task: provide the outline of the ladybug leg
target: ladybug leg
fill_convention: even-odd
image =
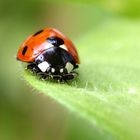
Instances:
[[[55,80],[59,82],[63,82],[63,77],[60,75],[51,75],[51,77],[54,81]]]
[[[64,79],[69,80],[71,80],[75,78],[78,74],[77,72],[70,72],[72,73],[68,73],[63,75]]]
[[[28,65],[27,68],[27,69],[32,71],[34,73],[32,74],[37,74],[39,71],[40,73],[40,71],[36,64],[34,63],[32,63]]]
[[[42,80],[46,78],[46,77],[43,72],[38,72],[37,75],[39,78],[39,79],[43,79]]]
[[[40,73],[39,78],[39,79],[44,80],[50,79],[49,78],[49,76],[43,73],[42,76]]]
[[[33,63],[31,63],[27,65],[27,69],[32,70],[33,68],[34,66],[35,68],[35,64]]]
[[[44,80],[50,79],[50,73],[45,73],[47,72],[43,73],[45,72],[38,72],[37,75],[39,78],[39,79]]]

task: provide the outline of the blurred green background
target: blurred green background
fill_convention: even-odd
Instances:
[[[91,124],[76,116],[69,112],[63,107],[48,97],[45,97],[41,94],[34,94],[38,92],[35,91],[25,83],[22,77],[20,64],[16,60],[16,54],[20,44],[25,40],[27,36],[45,27],[53,27],[58,29],[65,34],[75,42],[81,37],[90,31],[95,29],[111,19],[115,19],[119,18],[132,20],[139,20],[140,16],[140,1],[136,0],[66,0],[57,1],[39,0],[26,0],[22,1],[16,0],[0,0],[0,46],[1,50],[0,59],[0,140],[70,140],[76,140],[78,139],[83,140],[104,139],[105,136],[107,139],[111,139],[107,134],[103,134],[103,132],[98,132]],[[80,45],[76,47],[80,50]]]

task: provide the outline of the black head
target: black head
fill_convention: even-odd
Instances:
[[[47,41],[56,47],[60,47],[59,46],[64,44],[64,40],[58,37],[53,37],[55,36],[47,38]]]

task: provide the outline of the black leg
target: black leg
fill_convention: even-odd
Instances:
[[[27,68],[27,69],[32,71],[34,75],[35,74],[36,74],[40,72],[40,70],[35,63],[32,63],[28,65]]]
[[[60,75],[51,75],[51,79],[55,80],[59,82],[62,82],[63,81],[63,77]]]
[[[40,79],[45,80],[50,79],[50,74],[48,73],[38,72],[37,75],[39,78]]]
[[[64,77],[64,79],[69,80],[71,80],[75,78],[78,74],[79,73],[73,72],[66,74],[62,77]]]
[[[51,80],[52,80],[52,79],[61,83],[66,82],[68,81],[66,80],[71,80],[75,78],[75,77],[79,74],[75,72],[67,73],[67,71],[68,70],[64,69],[64,73],[60,74],[52,74],[51,71],[51,67],[45,72],[41,72],[41,71],[37,66],[35,63],[32,63],[28,65],[27,68],[28,69],[34,73],[32,74],[36,74],[39,78],[40,79],[45,80],[49,80],[47,79]]]

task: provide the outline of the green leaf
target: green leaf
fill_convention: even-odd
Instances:
[[[79,77],[71,82],[63,84],[46,81],[42,81],[27,71],[24,72],[24,77],[27,82],[34,88],[46,96],[49,96],[64,106],[69,110],[81,116],[86,120],[90,121],[96,128],[97,130],[101,130],[107,133],[112,136],[112,139],[129,140],[136,140],[140,139],[139,129],[140,123],[140,97],[139,93],[140,89],[140,66],[139,62],[140,58],[140,44],[139,40],[140,36],[140,21],[133,21],[118,19],[112,19],[105,22],[75,41],[78,49],[81,60],[81,64],[78,71],[79,73]]]

